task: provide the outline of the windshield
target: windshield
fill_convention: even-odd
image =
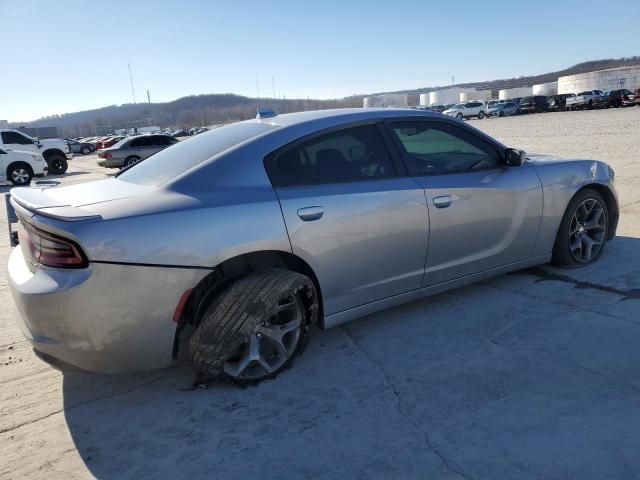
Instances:
[[[275,125],[264,123],[246,123],[242,122],[228,125],[201,134],[195,137],[179,142],[172,146],[153,155],[131,168],[125,170],[117,177],[121,180],[139,184],[154,185],[160,185],[167,182],[206,160],[232,147],[275,128]]]
[[[452,106],[451,105],[450,109],[462,109],[464,106],[464,104],[456,104]]]

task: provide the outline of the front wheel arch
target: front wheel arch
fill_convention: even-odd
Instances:
[[[580,192],[586,189],[594,190],[600,194],[605,201],[610,221],[608,227],[607,240],[611,240],[615,236],[619,215],[618,205],[614,195],[608,187],[602,184],[596,183],[592,183],[583,186],[573,195],[569,202]]]

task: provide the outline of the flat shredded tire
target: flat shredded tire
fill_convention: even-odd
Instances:
[[[223,290],[206,310],[189,342],[189,352],[198,373],[209,378],[226,377],[237,383],[256,383],[275,376],[290,365],[294,357],[300,354],[304,346],[311,325],[316,322],[318,313],[318,301],[315,287],[311,279],[299,273],[280,269],[248,273]]]

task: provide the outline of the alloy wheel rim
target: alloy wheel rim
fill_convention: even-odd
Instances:
[[[58,171],[62,169],[62,161],[60,160],[56,160],[53,162],[53,166],[56,171]]]
[[[257,326],[254,331],[233,356],[224,363],[224,372],[233,378],[241,380],[257,380],[271,375],[285,364],[292,356],[299,342],[303,320],[303,310],[300,299],[297,294],[290,293],[283,297],[268,315],[266,320]]]
[[[19,169],[15,169],[12,173],[12,179],[17,183],[24,184],[22,183],[27,183],[27,182],[29,178],[29,174],[25,169],[17,168]]]
[[[606,215],[602,204],[597,200],[593,198],[588,198],[581,202],[574,211],[569,227],[569,247],[572,257],[579,263],[587,263],[597,257],[601,250],[605,240],[607,223]]]

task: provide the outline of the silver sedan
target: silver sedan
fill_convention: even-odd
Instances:
[[[597,160],[566,160],[529,156],[519,150],[507,147],[474,128],[437,113],[412,110],[347,109],[277,115],[263,112],[255,119],[218,128],[164,150],[110,179],[65,186],[12,189],[7,209],[18,233],[11,231],[11,242],[19,242],[8,262],[10,288],[21,315],[20,326],[38,354],[55,365],[104,372],[160,368],[186,356],[202,374],[229,378],[236,382],[254,382],[277,375],[302,350],[314,324],[324,329],[404,302],[500,274],[549,262],[566,267],[585,266],[599,259],[616,230],[619,213],[612,168]]]
[[[519,106],[514,102],[506,102],[502,103],[496,103],[489,106],[487,110],[487,117],[501,117],[515,115],[519,113]]]
[[[98,150],[98,165],[109,168],[128,167],[178,142],[178,140],[170,136],[162,134],[148,134],[124,138],[120,141],[111,147]]]

